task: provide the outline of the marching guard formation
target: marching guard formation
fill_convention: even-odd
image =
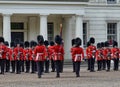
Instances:
[[[30,73],[36,73],[37,71],[38,78],[41,78],[44,72],[45,73],[50,73],[49,68],[51,64],[51,72],[56,72],[56,78],[59,78],[61,73],[63,72],[64,54],[64,49],[63,42],[62,38],[58,35],[55,36],[55,40],[50,42],[46,40],[44,42],[44,39],[42,35],[38,35],[37,38],[37,43],[36,41],[32,41],[28,42],[29,41],[22,42],[21,43],[19,39],[15,39],[15,41],[10,43],[10,47],[9,44],[6,40],[5,42],[3,37],[0,37],[0,74],[4,75],[4,73],[8,72],[12,73],[21,74],[21,72]],[[88,70],[91,72],[95,72],[95,63],[97,62],[98,69],[96,70],[100,71],[103,70],[110,71],[111,67],[111,60],[115,61],[114,62],[114,66],[113,69],[114,71],[118,71],[119,70],[119,66],[120,50],[118,47],[118,43],[115,41],[114,40],[112,46],[108,41],[97,43],[97,46],[94,45],[95,41],[95,40],[92,36],[90,39],[87,43],[86,53],[86,57],[83,55],[85,55],[84,50],[81,46],[82,40],[78,37],[77,37],[71,40],[72,44],[72,46],[70,50],[71,54],[72,61],[73,65],[73,72],[75,72],[76,76],[76,77],[80,77],[80,69],[81,61],[86,60],[87,60],[88,66]]]

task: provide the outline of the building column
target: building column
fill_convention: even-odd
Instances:
[[[3,14],[3,36],[6,42],[7,41],[8,41],[10,45],[11,39],[11,24],[10,20],[11,14]]]
[[[40,15],[40,35],[43,35],[44,39],[44,40],[48,40],[47,25],[47,16],[49,15]]]
[[[82,41],[81,46],[82,48],[83,46],[83,23],[82,16],[80,15],[76,15],[76,27],[75,36],[81,38]]]

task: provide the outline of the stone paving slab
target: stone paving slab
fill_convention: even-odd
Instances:
[[[48,74],[44,73],[44,74],[41,79],[37,78],[37,74],[29,74],[31,73],[27,74],[28,73],[16,74],[7,73],[4,75],[0,75],[0,87],[120,87],[120,71],[115,71],[111,70],[110,72],[102,71],[90,72],[86,70],[88,68],[86,67],[81,67],[81,71],[80,75],[82,75],[78,78],[75,77],[75,73],[72,72],[72,67],[65,67],[63,73],[61,73],[61,77],[59,78],[55,78],[56,74],[55,72],[51,72]]]

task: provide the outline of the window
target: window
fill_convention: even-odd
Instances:
[[[11,25],[11,29],[14,30],[23,30],[24,28],[24,23],[22,22],[12,22]]]
[[[110,4],[115,4],[116,2],[116,0],[107,0],[107,3]]]
[[[107,26],[107,40],[116,40],[117,42],[117,23],[108,23]]]
[[[87,23],[83,23],[83,44],[85,48],[87,45]]]
[[[47,30],[48,34],[48,41],[52,41],[54,37],[54,24],[53,23],[49,23],[47,24],[48,30],[47,28],[48,32]]]

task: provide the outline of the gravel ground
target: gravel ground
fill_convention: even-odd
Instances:
[[[61,72],[61,77],[59,78],[55,78],[56,74],[55,72],[51,72],[47,74],[45,72],[41,79],[37,78],[37,74],[32,74],[28,73],[27,75],[27,73],[17,74],[5,73],[5,75],[0,75],[0,87],[120,87],[120,71],[115,71],[111,70],[110,72],[102,71],[90,72],[86,70],[88,68],[86,67],[81,67],[80,77],[78,78],[75,77],[75,73],[72,72],[72,67],[68,67],[68,66],[64,68],[64,72],[62,74]]]

